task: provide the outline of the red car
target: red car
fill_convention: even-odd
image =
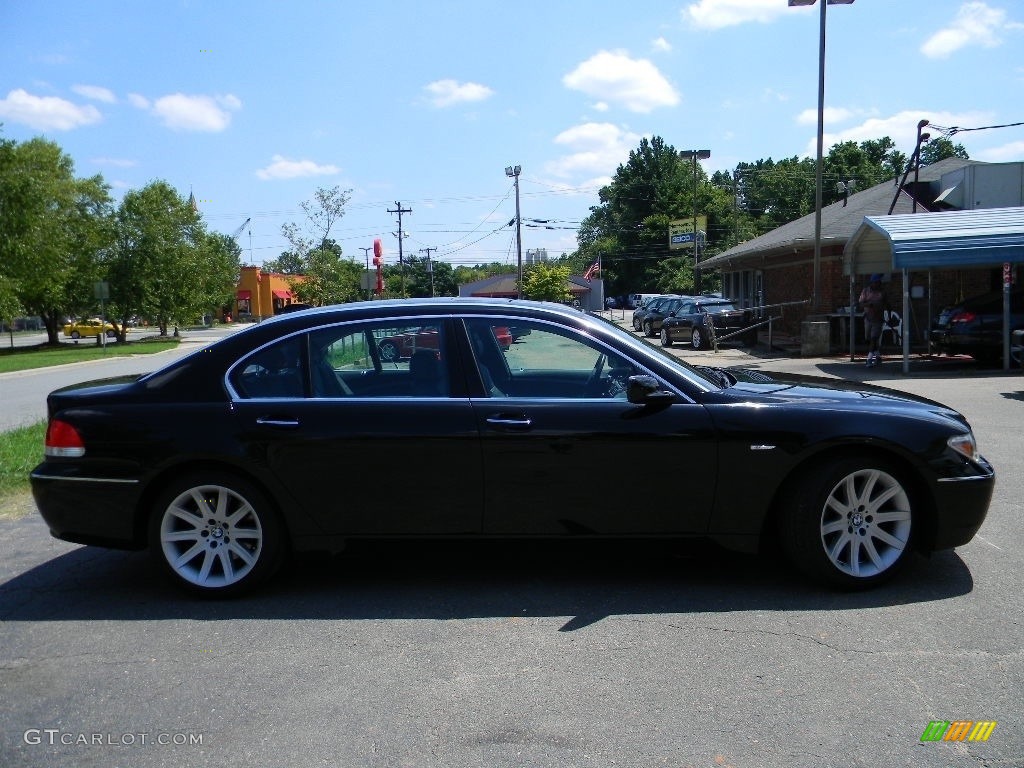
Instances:
[[[377,345],[381,359],[386,362],[393,362],[410,359],[417,349],[426,349],[439,350],[439,332],[437,326],[424,326],[417,329],[394,335],[381,338]],[[494,326],[493,331],[495,337],[502,349],[506,350],[513,344],[513,337],[508,327],[502,326]]]

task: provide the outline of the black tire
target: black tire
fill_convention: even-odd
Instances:
[[[641,323],[639,319],[634,318],[632,322],[634,330],[635,331],[639,332],[641,329]]]
[[[655,335],[651,321],[648,320],[643,322],[643,332],[646,337],[651,338]]]
[[[894,577],[909,559],[918,520],[916,496],[899,469],[886,460],[867,456],[853,456],[834,460],[805,470],[781,498],[780,539],[783,549],[794,565],[813,580],[844,589],[864,589],[878,585]]]
[[[663,324],[660,335],[661,345],[664,347],[671,347],[673,342],[664,324]]]
[[[386,362],[397,363],[400,359],[400,352],[396,344],[391,341],[385,341],[378,346],[378,350],[382,361]]]
[[[250,590],[269,579],[277,570],[287,549],[283,527],[276,512],[263,491],[251,482],[226,472],[211,471],[188,474],[176,480],[161,493],[154,505],[149,527],[149,549],[163,570],[177,586],[202,597],[232,597]]]
[[[116,335],[115,331],[111,330],[107,330],[106,333],[107,338],[115,338]]]
[[[75,330],[71,332],[71,338],[77,341],[81,338],[81,335],[79,331]]]
[[[703,328],[699,326],[695,326],[692,328],[691,341],[691,345],[693,349],[698,351],[706,349],[708,346],[708,342],[704,334]]]

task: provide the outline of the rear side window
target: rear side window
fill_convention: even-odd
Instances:
[[[232,375],[232,382],[242,397],[254,399],[304,398],[305,390],[301,348],[303,336],[297,336],[274,343],[255,352],[237,366]]]

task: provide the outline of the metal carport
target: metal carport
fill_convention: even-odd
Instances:
[[[854,281],[857,274],[903,271],[903,317],[910,314],[909,272],[945,268],[989,267],[1024,262],[1024,207],[1014,207],[885,216],[866,216],[844,248],[844,273],[850,276],[850,312],[854,311]],[[1008,369],[1010,361],[1009,283],[1004,279],[1004,369]],[[909,371],[910,334],[903,333],[903,373]],[[851,356],[853,349],[853,325],[851,317]]]

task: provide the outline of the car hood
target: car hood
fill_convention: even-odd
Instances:
[[[932,400],[912,394],[865,383],[834,378],[736,368],[725,371],[735,379],[735,383],[720,390],[719,394],[731,401],[755,402],[770,405],[798,404],[804,407],[819,407],[823,409],[860,409],[878,411],[886,410],[928,412],[966,424],[965,418],[954,409]]]

